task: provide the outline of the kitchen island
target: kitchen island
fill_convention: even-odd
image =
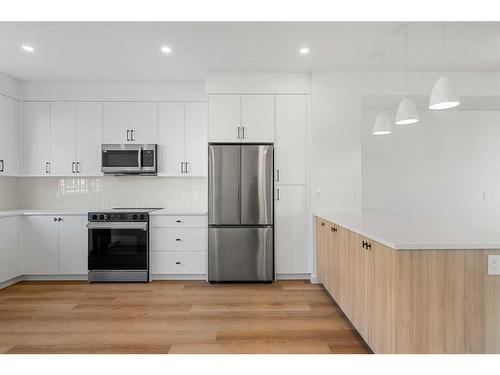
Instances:
[[[500,353],[500,275],[488,275],[488,255],[500,255],[500,233],[370,212],[351,213],[316,212],[316,225],[317,273],[319,280],[375,353]]]

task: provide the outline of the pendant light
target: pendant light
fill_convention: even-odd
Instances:
[[[396,118],[395,123],[398,125],[405,125],[414,124],[419,121],[418,112],[416,107],[412,99],[408,97],[407,91],[408,81],[407,73],[408,47],[408,25],[405,25],[405,73],[404,71],[405,79],[405,97],[400,103],[397,110]]]
[[[373,128],[372,135],[387,135],[392,133],[392,125],[388,116],[384,113],[379,113],[376,118]],[[387,52],[383,51],[380,53],[381,63],[381,95],[383,98],[384,92],[384,78],[383,74],[384,64],[384,56]]]
[[[434,110],[449,109],[457,106],[461,103],[459,97],[454,90],[449,79],[445,75],[443,75],[438,79],[434,85],[430,96],[429,105],[429,109]],[[445,54],[445,21],[442,24],[442,66],[441,66],[443,74],[444,74]]]

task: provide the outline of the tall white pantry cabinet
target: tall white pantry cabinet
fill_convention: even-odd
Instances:
[[[309,95],[303,94],[209,94],[209,142],[232,143],[274,143],[275,147],[275,237],[276,269],[277,277],[302,277],[308,275],[307,244],[307,180],[306,175],[307,135]]]

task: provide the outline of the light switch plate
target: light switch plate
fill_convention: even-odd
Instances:
[[[500,255],[488,255],[488,275],[500,275]]]

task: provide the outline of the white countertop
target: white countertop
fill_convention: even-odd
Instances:
[[[97,211],[107,211],[104,209],[94,209],[90,208],[84,209],[80,208],[72,209],[67,209],[56,208],[52,209],[29,209],[7,210],[0,210],[0,217],[24,216],[45,215],[55,215],[78,216],[86,216],[88,212]],[[182,209],[178,208],[172,209],[165,208],[150,213],[150,215],[205,215],[208,213],[206,211],[202,211],[189,209]]]
[[[315,215],[396,250],[463,249],[500,249],[500,227],[498,232],[456,225],[452,225],[437,221],[416,219],[378,212],[347,212],[317,211]]]
[[[205,210],[188,209],[176,208],[162,208],[164,209],[157,210],[150,213],[150,216],[163,215],[207,215],[207,211]]]

